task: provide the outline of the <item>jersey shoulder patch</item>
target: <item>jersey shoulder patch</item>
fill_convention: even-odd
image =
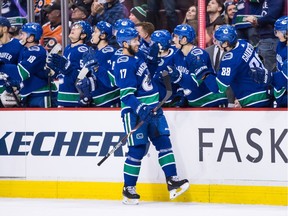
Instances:
[[[38,46],[32,46],[27,49],[30,51],[40,51],[40,47]]]
[[[230,53],[227,53],[223,56],[222,61],[229,60],[231,60],[233,57],[233,53],[229,52]]]
[[[106,47],[105,46],[102,50],[102,53],[107,53],[114,52],[114,48],[109,46]]]
[[[87,52],[88,51],[88,47],[86,46],[79,46],[78,49],[79,52]]]
[[[190,53],[195,56],[200,55],[204,54],[203,53],[203,50],[199,48],[196,48],[192,49],[192,51]]]
[[[127,56],[121,56],[117,59],[117,63],[119,63],[128,62],[129,61],[129,57]]]

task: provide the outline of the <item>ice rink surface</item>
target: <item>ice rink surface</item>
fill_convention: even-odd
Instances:
[[[142,202],[138,205],[130,206],[122,204],[121,201],[110,201],[88,200],[51,199],[24,199],[4,198],[0,198],[0,216],[126,216],[130,215],[139,216],[205,216],[288,216],[288,207],[286,206],[245,205],[219,204],[190,203],[168,202]]]

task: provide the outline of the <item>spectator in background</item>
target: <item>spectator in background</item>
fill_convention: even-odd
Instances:
[[[187,11],[184,19],[182,24],[187,24],[191,26],[192,26],[196,33],[196,40],[197,42],[198,34],[198,19],[197,21],[198,11],[197,6],[193,5],[189,7]]]
[[[239,39],[244,39],[246,40],[255,47],[258,45],[259,41],[259,36],[256,29],[251,23],[246,20],[247,17],[251,15],[257,16],[261,16],[260,15],[262,8],[262,3],[261,3],[257,0],[256,1],[250,0],[239,0],[237,4],[237,10],[231,23],[235,26],[237,33]]]
[[[224,12],[224,6],[222,0],[210,0],[208,3],[206,10],[207,14],[206,27],[212,27],[212,30],[215,22],[219,19],[223,19],[222,13]]]
[[[5,17],[18,17],[16,16],[26,17],[27,15],[27,1],[25,0],[17,0],[19,1],[11,0],[2,0],[1,15]]]
[[[133,0],[133,4],[134,8],[135,6],[139,6],[147,3],[147,0]]]
[[[54,1],[50,0],[34,0],[34,4],[35,8],[34,9],[35,17],[35,21],[41,24],[42,25],[47,22],[48,22],[45,12],[42,11],[43,8],[48,5],[52,3]]]
[[[176,8],[176,4],[175,0],[163,0],[162,3],[163,3],[166,14],[167,22],[169,31],[172,32],[177,25],[178,23],[178,19],[177,14],[175,10]],[[158,0],[147,0],[148,10],[148,12],[147,21],[152,22],[156,29],[161,29],[162,27],[158,25],[158,20],[160,5],[161,2]]]
[[[129,19],[135,23],[135,24],[139,24],[138,23],[146,21],[147,14],[146,10],[147,12],[147,6],[145,3],[144,5],[133,7],[130,11]]]
[[[256,27],[260,38],[258,46],[258,53],[263,59],[264,65],[268,71],[277,71],[276,62],[276,49],[279,39],[275,36],[274,31],[274,24],[276,20],[282,16],[282,12],[284,5],[284,0],[264,0],[262,7],[261,17],[253,16],[247,16],[246,20]]]
[[[91,7],[91,15],[89,16],[87,21],[93,26],[97,24],[100,21],[105,21],[113,25],[118,19],[127,18],[128,18],[129,14],[128,9],[118,0],[106,0],[106,3],[102,4],[97,2],[98,1],[94,1]]]
[[[72,9],[71,18],[72,23],[83,20],[85,20],[89,17],[90,13],[89,12],[86,8],[86,7],[80,4],[74,4],[73,6],[72,4],[71,11]]]
[[[233,18],[236,12],[236,4],[233,2],[231,2],[227,1],[229,2],[225,2],[224,6],[225,8],[225,12],[224,16],[226,24],[230,24],[231,26],[233,19]]]
[[[61,16],[61,8],[60,4],[54,3],[52,4],[47,6],[43,8],[43,9],[47,15],[49,21],[42,26],[43,32],[43,34],[40,41],[41,44],[49,53],[51,50],[57,43],[62,44],[62,35]]]
[[[73,2],[75,3],[70,6],[72,7],[74,5],[80,5],[84,7],[89,13],[89,16],[91,12],[91,8],[93,1],[94,0],[76,0]]]
[[[222,14],[224,10],[224,6],[222,0],[210,0],[208,3],[206,10],[207,15],[206,24],[206,46],[209,46],[213,44],[212,37],[213,39],[213,27],[216,23],[218,24],[224,22],[225,22],[224,17]]]

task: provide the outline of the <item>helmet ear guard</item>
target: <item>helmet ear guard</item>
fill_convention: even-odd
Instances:
[[[123,43],[125,42],[129,44],[130,44],[130,40],[131,40],[139,36],[138,31],[137,33],[136,29],[129,27],[125,28],[124,28],[117,31],[116,38],[117,42],[121,48],[122,46],[123,48]]]
[[[278,31],[282,33],[287,40],[288,34],[288,16],[283,16],[279,18],[279,20],[278,18],[274,24],[274,32],[276,36],[276,31]]]
[[[107,39],[109,39],[113,36],[112,33],[112,25],[110,23],[103,21],[101,21],[96,24],[96,28],[99,29],[100,33],[102,34],[106,34]]]
[[[176,26],[173,32],[174,35],[178,35],[180,40],[184,37],[188,38],[187,39],[187,43],[193,43],[194,39],[196,38],[196,34],[194,28],[189,25],[185,24],[181,24]]]
[[[90,41],[92,34],[92,28],[90,24],[88,22],[84,21],[76,21],[78,22],[73,23],[72,27],[77,25],[81,26],[82,29],[81,34],[86,34],[86,37],[80,39],[83,40],[84,40],[84,42],[86,42]]]
[[[237,33],[234,27],[230,25],[222,25],[215,31],[214,36],[215,40],[222,46],[226,41],[228,44],[228,46],[232,47],[236,45],[238,38]]]
[[[169,31],[167,30],[157,30],[153,32],[151,36],[151,40],[155,43],[158,43],[159,49],[160,51],[167,50],[168,50],[170,46],[172,41],[172,37]]]
[[[22,26],[22,30],[20,31],[25,32],[26,32],[28,36],[34,35],[34,41],[39,41],[43,33],[42,27],[39,23],[29,22],[31,23],[27,23]]]

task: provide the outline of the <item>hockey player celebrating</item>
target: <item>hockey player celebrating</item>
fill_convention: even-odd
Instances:
[[[118,105],[120,101],[120,95],[119,88],[114,86],[114,87],[111,86],[110,81],[108,74],[112,67],[111,62],[111,57],[114,53],[115,49],[107,43],[112,38],[112,25],[104,21],[99,21],[95,27],[93,32],[91,41],[96,47],[95,51],[91,48],[89,48],[89,52],[83,56],[84,64],[90,71],[96,78],[96,80],[86,77],[82,80],[79,80],[76,85],[77,89],[82,93],[82,97],[80,102],[85,103],[91,103],[91,106],[102,107],[109,107]],[[95,90],[91,92],[91,84],[92,86],[94,81],[96,84]]]
[[[46,107],[55,106],[55,101],[57,89],[54,83],[52,84],[51,93],[49,88],[48,79],[48,71],[45,69],[47,52],[40,44],[39,46],[39,41],[42,35],[42,28],[40,24],[31,22],[33,23],[27,23],[22,26],[22,31],[20,41],[24,46],[23,51],[20,53],[18,65],[9,64],[1,65],[1,71],[8,75],[7,84],[10,90],[6,89],[1,96],[1,101],[5,107],[6,101],[9,106],[11,106],[11,96],[13,92],[11,94],[11,87],[9,83],[13,83],[20,91],[20,95],[22,105],[26,107]],[[15,104],[19,104],[17,97],[13,97],[15,98]]]
[[[197,80],[204,80],[211,91],[216,92],[224,93],[230,85],[232,89],[242,108],[243,107],[273,107],[273,100],[266,85],[257,83],[249,75],[250,68],[255,67],[264,68],[263,64],[259,58],[252,45],[243,40],[238,40],[236,31],[234,27],[229,25],[220,26],[215,32],[214,36],[217,46],[221,49],[223,49],[227,52],[222,59],[220,63],[220,68],[216,75],[214,74],[208,69],[196,72],[196,76]]]
[[[75,85],[79,72],[84,66],[82,58],[84,53],[88,51],[88,47],[85,43],[90,41],[92,33],[92,28],[88,22],[84,21],[80,21],[73,23],[69,37],[71,44],[65,47],[64,52],[64,57],[57,54],[53,54],[49,56],[47,65],[50,68],[57,73],[58,73],[59,87],[58,95],[57,99],[58,103],[58,107],[78,107],[83,105],[83,103],[79,103],[80,99],[80,95]],[[84,106],[86,106],[85,102]]]
[[[132,28],[126,28],[118,31],[116,37],[118,43],[123,49],[123,54],[117,59],[114,70],[116,85],[120,88],[121,110],[121,114],[123,121],[125,132],[128,133],[141,121],[145,122],[128,140],[128,150],[127,157],[124,164],[124,171],[123,204],[138,204],[140,196],[136,191],[136,186],[141,166],[141,162],[145,154],[149,139],[155,147],[158,152],[159,162],[165,175],[171,200],[175,198],[187,190],[189,186],[188,179],[179,180],[177,176],[176,164],[169,135],[170,135],[166,119],[161,108],[156,111],[153,110],[157,105],[159,101],[159,95],[157,87],[151,80],[148,68],[144,60],[135,56],[138,51],[140,43],[139,42],[138,32]]]
[[[185,24],[177,25],[174,31],[174,35],[173,40],[176,46],[179,50],[175,53],[174,58],[174,67],[170,70],[171,76],[172,81],[180,85],[184,89],[185,95],[188,101],[188,106],[195,107],[227,107],[228,101],[225,92],[218,93],[220,92],[215,93],[211,92],[206,84],[201,81],[195,80],[196,72],[198,72],[205,69],[214,72],[208,53],[204,50],[193,45],[193,41],[195,40],[196,36],[195,30],[189,25]],[[204,65],[196,63],[199,61]]]
[[[171,46],[172,38],[171,33],[167,30],[157,30],[152,33],[151,38],[151,39],[153,43],[152,47],[154,48],[155,44],[158,48],[157,59],[153,61],[157,62],[155,70],[153,77],[154,82],[157,84],[159,91],[160,100],[161,100],[165,97],[166,89],[162,79],[162,72],[166,70],[167,72],[168,68],[168,67],[172,67],[173,61],[173,56],[176,52],[176,48]],[[165,104],[165,106],[174,107],[174,106],[181,107],[185,107],[187,103],[186,99],[184,95],[183,89],[178,86],[180,85],[174,84],[172,86],[173,90],[173,94],[170,98]],[[153,49],[152,48],[149,56],[154,56],[151,53]],[[149,63],[151,61],[145,61]]]

